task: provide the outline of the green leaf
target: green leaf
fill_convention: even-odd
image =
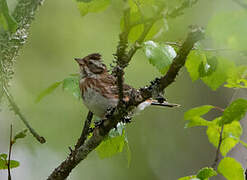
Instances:
[[[247,88],[247,66],[240,66],[236,68],[235,68],[230,72],[229,77],[227,80],[227,85],[226,83],[225,87],[232,88]]]
[[[2,153],[1,155],[0,153],[0,159],[5,160],[7,159],[7,154]]]
[[[1,26],[5,29],[4,30],[12,32],[12,33],[16,31],[18,25],[17,24],[17,23],[14,18],[10,15],[8,7],[6,0],[0,0],[0,28]]]
[[[221,154],[224,156],[226,156],[229,151],[239,143],[240,136],[242,135],[242,128],[239,122],[238,121],[234,121],[230,124],[228,124],[224,125],[222,136],[222,143],[220,149]],[[222,128],[218,125],[221,120],[222,117],[219,117],[212,121],[215,124],[208,126],[207,133],[208,138],[210,143],[212,143],[217,149],[219,142],[221,129]]]
[[[199,117],[194,117],[189,120],[188,121],[185,126],[185,128],[189,128],[199,126],[209,126],[213,123],[209,121],[208,121],[203,118]]]
[[[216,14],[209,22],[207,27],[206,30],[206,35],[210,36],[210,39],[213,39],[218,46],[223,47],[227,47],[233,49],[242,50],[246,50],[247,38],[246,33],[247,25],[246,18],[247,20],[247,15],[246,11],[227,11],[229,12],[224,12]]]
[[[112,129],[109,134],[105,139],[96,149],[96,151],[100,158],[107,158],[111,157],[116,154],[122,152],[125,146],[127,147],[127,149],[128,165],[129,165],[131,158],[130,149],[128,143],[128,141],[126,137],[125,126],[123,123],[118,123],[117,129]]]
[[[245,180],[244,170],[239,162],[238,162],[233,158],[229,157],[225,157],[225,158],[221,160],[218,166],[218,172],[222,174],[227,180]]]
[[[145,41],[150,40],[154,37],[156,38],[161,36],[164,32],[168,30],[168,24],[166,20],[167,19],[163,19],[161,20],[160,20],[156,22],[155,23],[152,27],[148,33],[145,38]]]
[[[200,75],[198,70],[200,66],[201,63],[206,61],[206,55],[200,51],[194,50],[190,52],[187,58],[185,65],[187,69],[187,71],[188,71],[193,82],[197,80],[198,78],[199,80]]]
[[[176,53],[172,46],[167,45],[163,45],[156,43],[152,41],[148,41],[144,43],[144,51],[146,56],[149,60],[149,62],[153,65],[163,74],[165,74],[169,68],[173,60],[176,56]]]
[[[215,107],[211,105],[204,105],[199,107],[198,107],[190,109],[190,110],[186,112],[184,116],[185,120],[190,120],[190,119],[195,117],[199,117],[207,113],[213,108]]]
[[[216,69],[214,69],[214,71],[207,76],[203,77],[202,76],[202,81],[209,86],[212,90],[216,90],[228,79],[229,73],[235,66],[234,62],[220,57],[218,57],[217,62],[218,62],[217,65]]]
[[[217,175],[217,172],[212,168],[204,167],[206,168],[202,168],[198,173],[196,177],[201,180],[207,180],[212,177]]]
[[[81,95],[79,85],[79,77],[77,76],[72,76],[74,77],[70,77],[63,80],[63,89],[68,92],[72,94],[72,95],[78,99],[80,99]]]
[[[17,139],[25,138],[27,134],[28,130],[26,129],[20,132],[15,135],[13,141],[13,145],[15,143]]]
[[[247,100],[243,99],[238,99],[234,101],[225,109],[225,110],[223,114],[221,124],[228,124],[232,122],[233,121],[238,121],[242,119],[245,115],[247,111]]]
[[[81,16],[85,16],[87,14],[91,12],[99,12],[105,10],[109,5],[111,1],[112,0],[93,0],[89,1],[89,0],[88,1],[82,0],[84,1],[80,0],[77,0],[77,5],[80,12]]]
[[[144,29],[144,25],[142,24],[138,24],[140,25],[137,25],[131,28],[130,33],[129,31],[128,39],[130,42],[134,42],[139,38],[142,33]],[[130,14],[130,23],[132,24],[136,22],[141,20],[141,14],[138,12],[134,12]],[[123,29],[124,27],[124,18],[122,17],[120,24],[122,31],[125,29]]]
[[[212,122],[208,121],[201,117],[199,117],[207,113],[213,108],[215,107],[211,105],[205,105],[203,106],[202,106],[194,108],[191,109],[184,114],[184,119],[188,121],[185,126],[185,128],[195,127],[196,126],[208,126],[212,124]]]
[[[185,65],[189,73],[192,80],[193,81],[194,81],[200,78],[203,82],[209,86],[212,90],[216,90],[217,89],[227,80],[229,76],[231,71],[235,68],[235,65],[233,61],[230,61],[221,57],[216,57],[208,55],[201,51],[191,51],[186,61]]]
[[[21,164],[19,162],[14,160],[10,160],[10,168],[15,168],[19,166]],[[7,163],[9,162],[7,161],[0,160],[0,170],[3,169],[8,169]]]
[[[125,144],[125,136],[123,135],[125,134],[124,130],[122,135],[116,135],[114,134],[118,134],[117,130],[112,129],[110,134],[96,149],[96,151],[100,158],[108,158],[118,153],[122,152]]]
[[[37,103],[41,101],[44,97],[52,93],[62,82],[61,80],[60,82],[56,82],[51,85],[46,89],[41,92],[37,97],[35,101]]]
[[[8,164],[7,155],[8,154],[0,154],[0,170],[3,169],[8,169],[8,165],[6,164]],[[14,168],[19,166],[19,162],[14,160],[10,160],[10,168]]]

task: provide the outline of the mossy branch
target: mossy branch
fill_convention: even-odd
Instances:
[[[42,4],[43,0],[19,0],[14,10],[12,15],[18,25],[17,31],[12,33],[8,31],[0,31],[0,102],[3,95],[7,95],[6,96],[9,102],[14,111],[19,117],[27,127],[33,135],[39,142],[44,143],[45,139],[37,134],[24,117],[17,106],[8,90],[9,86],[9,81],[12,77],[14,73],[14,63],[18,54],[20,49],[22,48],[25,43],[28,36],[28,31],[30,27],[30,24],[34,18],[35,13],[40,5]]]

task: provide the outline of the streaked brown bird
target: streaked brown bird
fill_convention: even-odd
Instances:
[[[108,73],[106,65],[103,62],[100,54],[94,53],[82,58],[74,58],[78,63],[80,70],[80,80],[79,84],[83,101],[86,107],[97,116],[104,119],[107,112],[110,108],[115,108],[117,105],[119,100],[118,95],[118,89],[116,80],[118,80],[114,76]],[[171,104],[165,101],[160,104],[157,100],[149,99],[142,103],[137,106],[137,111],[142,110],[146,107],[150,105],[157,105],[170,107],[179,106],[176,104]],[[130,100],[130,96],[134,93],[134,94],[138,94],[138,90],[126,84],[123,84],[124,101],[127,102]]]

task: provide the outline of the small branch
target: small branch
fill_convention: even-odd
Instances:
[[[215,159],[213,165],[212,163],[212,168],[216,169],[217,164],[218,164],[220,153],[220,148],[222,143],[223,137],[223,133],[224,125],[222,125],[221,128],[219,140],[219,142],[216,153]]]
[[[3,89],[4,93],[6,96],[8,100],[10,105],[15,113],[22,121],[29,130],[32,135],[41,143],[45,143],[46,142],[45,138],[41,136],[31,127],[26,119],[20,111],[19,108],[10,94],[5,86],[3,86]]]
[[[11,123],[10,130],[10,139],[9,146],[8,161],[8,165],[7,163],[8,169],[8,180],[11,180],[11,176],[10,165],[11,154],[13,142],[12,139],[12,125]]]
[[[91,123],[93,116],[93,114],[90,110],[87,115],[87,117],[84,123],[84,126],[80,137],[77,142],[75,146],[75,149],[77,149],[81,146],[83,145],[86,140],[89,133],[89,131]]]
[[[222,112],[224,112],[224,109],[220,107],[216,106],[214,106],[214,108]]]

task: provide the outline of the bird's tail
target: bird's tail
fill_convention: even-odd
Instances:
[[[159,106],[172,107],[179,107],[182,105],[170,103],[166,101],[162,102],[158,102],[157,100],[151,100],[151,105]]]
[[[179,104],[175,104],[167,102],[168,101],[158,102],[157,100],[149,99],[145,101],[138,105],[137,110],[138,110],[137,112],[141,111],[142,110],[151,105],[159,106],[168,107],[180,107],[180,106]]]

